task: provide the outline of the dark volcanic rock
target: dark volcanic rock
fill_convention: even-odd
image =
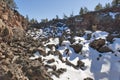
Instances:
[[[83,69],[84,66],[85,68],[85,63],[80,60],[78,60],[77,63],[76,67],[78,67],[82,69]]]
[[[49,64],[55,62],[55,60],[53,59],[51,59],[46,62],[49,63]]]
[[[67,64],[65,65],[72,66],[74,68],[76,68],[76,66],[66,59],[65,63]]]
[[[65,49],[65,51],[64,51],[66,55],[70,56],[69,55],[69,49]]]
[[[67,71],[65,68],[61,68],[55,71],[54,71],[49,72],[51,73],[57,77],[59,78],[60,75]]]
[[[109,34],[106,38],[106,39],[108,42],[113,43],[114,36],[113,36]]]
[[[57,70],[57,73],[62,74],[67,71],[65,68],[61,68]]]
[[[77,53],[81,52],[83,45],[81,44],[74,44],[69,46],[72,47],[76,53]]]
[[[49,68],[54,70],[55,72],[56,68],[56,65],[45,65],[45,68]]]
[[[106,46],[102,46],[101,49],[100,47],[98,51],[102,53],[109,52],[113,52],[110,48]]]
[[[54,53],[55,56],[60,55],[62,54],[60,53],[57,49]]]
[[[95,40],[89,44],[89,46],[97,50],[100,48],[105,45],[105,40],[103,39],[97,39],[99,40]]]
[[[92,78],[88,77],[83,80],[94,80]]]
[[[52,50],[52,48],[56,45],[52,44],[48,44],[47,47]]]

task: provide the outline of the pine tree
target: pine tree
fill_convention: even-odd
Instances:
[[[63,14],[63,19],[67,19],[68,18],[66,14]]]
[[[105,6],[105,8],[110,8],[111,7],[110,3],[106,3]]]
[[[81,8],[79,14],[80,15],[84,14],[84,11],[82,7]]]
[[[35,19],[33,17],[30,21],[31,24],[37,24],[39,22]]]
[[[99,11],[99,10],[103,9],[102,4],[98,3],[98,5],[96,5],[95,10],[95,11]]]
[[[16,8],[17,10],[17,6],[14,0],[3,0],[5,3],[6,1],[6,3],[10,8],[15,10]]]
[[[59,16],[57,14],[56,17],[57,21],[59,18]]]
[[[120,0],[113,0],[112,2],[112,6],[115,6],[120,5]]]
[[[81,8],[79,13],[80,15],[85,14],[89,11],[88,10],[87,7],[83,7],[85,8]]]
[[[41,22],[46,23],[48,22],[48,18],[44,19],[41,19]]]
[[[29,18],[27,14],[26,17],[25,17],[28,22],[29,20]]]
[[[85,15],[88,11],[87,7],[84,7],[84,13]]]
[[[74,16],[74,12],[72,10],[72,14],[71,12],[70,17],[73,17]]]

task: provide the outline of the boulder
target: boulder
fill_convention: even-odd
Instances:
[[[65,68],[61,68],[57,70],[57,73],[62,74],[67,71]]]
[[[57,56],[61,55],[60,51],[56,50],[54,53],[55,56]]]
[[[57,65],[45,65],[45,68],[49,68],[54,70],[55,71],[57,67],[55,66]]]
[[[13,35],[13,41],[22,40],[25,38],[25,31],[23,29],[19,28],[14,28],[12,29]]]
[[[69,46],[72,47],[76,53],[77,53],[81,52],[83,45],[81,44],[74,44]]]
[[[114,35],[113,37],[110,33],[106,38],[107,41],[111,43],[113,43]]]
[[[109,52],[113,52],[110,48],[106,46],[103,46],[97,50],[100,52],[103,53]]]
[[[88,77],[83,80],[94,80],[92,78]]]
[[[93,41],[88,45],[91,47],[97,50],[103,46],[105,45],[105,39],[98,39]]]
[[[81,68],[83,71],[83,67],[85,67],[85,63],[80,60],[78,60],[77,63],[76,67]]]
[[[50,49],[53,49],[51,48],[56,45],[53,44],[49,44],[46,46]]]
[[[51,55],[49,54],[54,55],[55,53],[55,52],[50,50],[51,51],[48,51],[47,55]],[[57,54],[56,53],[56,55],[57,55]]]
[[[49,63],[49,64],[55,62],[55,60],[53,59],[51,59],[46,62]]]
[[[76,66],[68,60],[66,59],[65,63],[67,64],[65,65],[72,66],[74,68],[76,68]]]

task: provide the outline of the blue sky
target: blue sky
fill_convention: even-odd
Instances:
[[[28,15],[30,19],[33,18],[37,19],[39,21],[42,19],[48,18],[49,19],[55,18],[57,14],[60,18],[63,18],[63,14],[66,14],[68,17],[73,11],[74,15],[78,15],[81,7],[86,7],[90,10],[94,10],[94,7],[99,3],[101,3],[104,7],[105,3],[110,3],[113,1],[111,0],[15,0],[16,3],[18,8],[17,10],[24,16]]]

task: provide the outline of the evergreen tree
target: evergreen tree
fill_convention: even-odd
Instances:
[[[29,18],[27,14],[26,17],[25,17],[28,22],[29,20]]]
[[[115,6],[120,5],[120,0],[113,0],[112,2],[112,6]]]
[[[74,16],[74,12],[72,10],[72,14],[71,12],[70,17],[73,17]]]
[[[41,19],[41,22],[45,23],[49,22],[48,21],[47,17],[46,19]]]
[[[6,1],[6,3],[10,8],[15,10],[16,8],[17,10],[17,6],[14,0],[3,0],[5,3]]]
[[[59,18],[59,16],[57,14],[56,17],[57,21]]]
[[[110,3],[106,3],[105,6],[105,8],[110,8],[111,7]]]
[[[81,8],[79,14],[80,15],[84,14],[84,11],[82,7]]]
[[[63,14],[63,19],[67,19],[68,18],[66,14]]]
[[[87,7],[84,7],[84,13],[85,15],[88,11]]]
[[[85,14],[89,11],[88,10],[87,7],[82,8],[82,6],[79,13],[80,15]]]
[[[98,5],[96,5],[95,10],[95,11],[99,11],[99,10],[103,9],[102,4],[98,3]]]
[[[39,22],[35,19],[33,17],[30,21],[31,24],[35,24]]]

